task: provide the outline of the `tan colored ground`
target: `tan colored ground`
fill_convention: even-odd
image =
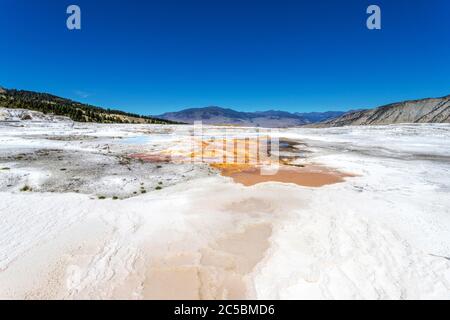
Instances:
[[[198,252],[182,252],[165,257],[149,268],[146,274],[143,291],[144,299],[186,299],[190,300],[207,299],[247,299],[252,291],[245,279],[246,275],[252,272],[256,265],[262,260],[269,245],[269,238],[273,231],[269,224],[262,223],[248,226],[243,232],[234,233],[223,237]]]

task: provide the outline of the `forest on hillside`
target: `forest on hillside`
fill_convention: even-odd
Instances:
[[[148,116],[145,116],[112,109],[98,107],[55,96],[50,94],[21,90],[10,90],[0,88],[0,107],[18,109],[27,109],[41,112],[45,114],[51,114],[68,117],[74,121],[81,122],[112,123],[136,123],[159,124],[177,124],[177,122],[170,121]]]

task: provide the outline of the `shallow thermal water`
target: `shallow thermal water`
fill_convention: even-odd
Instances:
[[[187,126],[107,125],[58,123],[23,123],[24,127],[0,123],[0,298],[125,299],[239,299],[246,298],[269,299],[405,299],[450,298],[450,172],[450,125],[407,125],[322,129],[287,129],[271,133],[290,141],[288,155],[293,153],[298,170],[303,170],[312,164],[338,172],[352,173],[351,177],[318,187],[301,186],[281,180],[245,185],[221,174],[205,163],[164,162],[152,163],[130,158],[131,154],[161,154],[170,149],[175,156],[189,153],[191,128]],[[237,137],[255,136],[255,129],[228,129]],[[223,128],[209,127],[209,135],[221,135]]]
[[[352,175],[342,173],[324,167],[314,166],[306,166],[302,168],[285,166],[279,166],[274,172],[267,174],[262,174],[261,169],[257,168],[251,168],[240,170],[232,170],[222,169],[221,172],[223,176],[231,177],[236,182],[244,185],[245,186],[251,186],[262,183],[275,182],[297,184],[295,185],[310,187],[321,187],[327,185],[343,182],[345,177],[351,177]]]

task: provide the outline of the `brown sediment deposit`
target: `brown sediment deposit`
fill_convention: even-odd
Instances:
[[[269,175],[264,174],[261,172],[261,168],[244,166],[240,168],[232,165],[230,166],[225,166],[211,165],[220,170],[222,175],[225,176],[230,177],[237,183],[243,184],[245,186],[250,186],[266,182],[272,182],[291,183],[308,187],[318,187],[343,182],[346,177],[353,177],[354,175],[344,173],[325,167],[315,165],[311,165],[302,167],[284,166],[284,165],[275,170]]]
[[[137,154],[133,154],[129,155],[130,158],[140,160],[147,162],[156,163],[170,162],[171,161],[171,157],[168,155],[156,154],[136,153]]]
[[[184,162],[184,157],[180,156],[176,156],[168,154],[160,153],[146,154],[148,153],[136,153],[128,156],[128,157],[132,159],[139,160],[150,163],[169,163],[179,161]]]
[[[211,167],[219,170],[223,176],[230,177],[237,183],[247,186],[268,182],[290,183],[307,187],[318,187],[343,182],[349,177],[354,177],[354,175],[342,172],[326,167],[314,164],[297,164],[300,154],[309,152],[298,148],[306,146],[302,142],[285,139],[280,141],[280,158],[262,158],[259,149],[259,142],[246,139],[222,139],[217,141],[197,141],[198,147],[195,151],[186,153],[163,152],[158,154],[147,154],[143,153],[130,155],[131,158],[153,163],[158,162],[162,163],[177,162],[201,162],[208,163]],[[263,169],[269,167],[277,169],[270,172]],[[230,143],[232,147],[226,148]]]

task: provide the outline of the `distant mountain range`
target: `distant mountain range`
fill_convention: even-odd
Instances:
[[[15,109],[26,109],[59,116],[65,116],[79,122],[118,123],[138,123],[161,124],[190,123],[201,121],[206,124],[266,127],[294,127],[298,126],[317,127],[328,127],[362,125],[382,125],[404,123],[450,123],[450,95],[439,98],[430,98],[393,103],[373,109],[369,109],[344,112],[335,111],[302,113],[294,113],[273,110],[257,112],[242,112],[214,106],[210,107],[186,109],[178,112],[171,112],[156,116],[145,116],[117,110],[112,110],[81,103],[49,94],[22,90],[11,90],[0,87],[0,107]]]
[[[332,127],[343,126],[366,125],[381,125],[405,123],[450,123],[450,95],[439,98],[429,98],[417,100],[411,100],[382,106],[374,109],[349,112],[336,118],[330,119],[317,124],[311,125],[315,127]]]
[[[316,123],[325,121],[339,117],[346,113],[347,112],[339,111],[329,111],[325,112],[319,112],[299,113],[295,113],[295,114],[304,118],[307,122],[312,123]]]
[[[165,113],[157,117],[168,120],[189,123],[196,121],[201,121],[206,124],[272,127],[293,127],[297,126],[320,127],[329,127],[363,125],[382,125],[404,123],[450,123],[450,95],[439,98],[429,98],[417,100],[411,100],[387,105],[372,109],[355,110],[347,112],[332,111],[326,112],[296,113],[292,113],[281,111],[247,112],[241,112],[230,109],[226,109],[218,107],[212,107],[187,109],[177,112]]]
[[[273,110],[257,112],[242,112],[220,107],[212,106],[211,107],[186,109],[178,112],[165,113],[157,116],[158,118],[187,123],[192,123],[195,121],[201,121],[205,124],[224,125],[252,126],[259,127],[292,127],[324,121],[341,116],[345,112],[332,111],[320,113],[321,112],[303,113],[293,113],[282,111],[277,111]]]

